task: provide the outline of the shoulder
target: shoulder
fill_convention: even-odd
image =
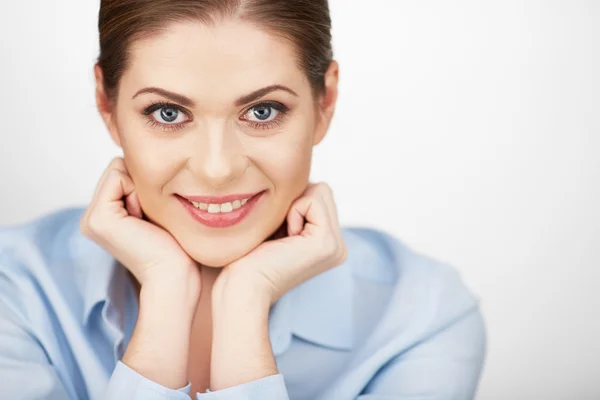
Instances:
[[[79,221],[84,209],[76,207],[71,208],[65,208],[43,215],[24,223],[0,227],[0,254],[6,263],[7,259],[10,266],[4,265],[4,269],[14,267],[15,262],[9,261],[42,259],[49,261],[69,257],[76,237],[79,231]]]
[[[0,300],[22,313],[28,313],[25,309],[31,301],[22,301],[29,296],[35,295],[39,296],[48,285],[49,281],[55,282],[65,279],[75,279],[72,262],[66,262],[72,260],[74,245],[76,245],[79,231],[79,221],[84,208],[71,207],[58,210],[38,217],[34,219],[23,223],[0,227]]]
[[[26,222],[10,225],[0,226],[0,250],[5,252],[12,248],[14,248],[25,242],[30,242],[39,246],[47,247],[57,243],[57,235],[75,223],[79,224],[79,220],[84,210],[84,207],[71,207],[69,208],[64,208],[44,214]]]
[[[387,311],[402,313],[410,310],[419,318],[430,318],[429,322],[442,324],[478,308],[479,299],[465,284],[459,271],[448,263],[416,251],[391,233],[372,228],[360,227],[348,227],[343,229],[349,252],[349,261],[355,279],[378,282],[390,287],[391,293],[390,301],[396,306]]]

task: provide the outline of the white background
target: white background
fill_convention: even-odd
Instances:
[[[489,332],[489,353],[477,399],[600,399],[600,210],[600,1],[460,1],[332,0],[336,58],[341,62],[341,99],[330,134],[316,150],[313,180],[325,180],[333,186],[344,225],[372,225],[392,232],[415,249],[455,265],[476,294],[480,296]],[[0,225],[21,222],[62,207],[88,204],[99,176],[113,156],[120,154],[109,138],[95,108],[92,66],[97,54],[97,1],[65,0],[0,1],[0,78],[2,119],[0,149]]]

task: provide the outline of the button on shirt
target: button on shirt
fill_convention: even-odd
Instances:
[[[66,208],[39,217],[31,222],[0,229],[0,399],[30,399],[173,400],[194,398],[200,400],[451,400],[473,399],[486,352],[486,335],[478,298],[467,289],[454,268],[412,250],[392,235],[375,229],[354,227],[344,228],[342,232],[350,253],[344,263],[307,281],[288,292],[273,305],[269,313],[269,334],[279,373],[222,390],[190,394],[191,384],[178,389],[170,389],[144,377],[120,361],[133,332],[139,308],[135,290],[125,268],[103,249],[80,233],[79,220],[85,208]]]

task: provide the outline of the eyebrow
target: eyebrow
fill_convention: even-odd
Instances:
[[[261,98],[274,91],[281,90],[288,92],[297,97],[299,95],[291,89],[285,86],[277,84],[275,84],[254,91],[237,99],[234,103],[235,106],[240,106]],[[186,107],[194,107],[195,105],[194,101],[187,97],[158,87],[148,87],[140,90],[131,98],[133,99],[142,93],[153,93],[158,94],[182,105]]]

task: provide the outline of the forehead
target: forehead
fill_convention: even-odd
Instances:
[[[193,99],[201,101],[203,96],[209,96],[213,103],[219,97],[226,101],[265,86],[277,83],[290,85],[301,91],[303,86],[309,86],[304,74],[298,67],[295,49],[291,43],[267,32],[249,23],[240,21],[226,20],[212,26],[196,22],[180,22],[172,24],[162,34],[134,42],[130,50],[130,66],[123,76],[122,86],[134,90],[147,86],[157,86],[170,90],[188,94]]]

